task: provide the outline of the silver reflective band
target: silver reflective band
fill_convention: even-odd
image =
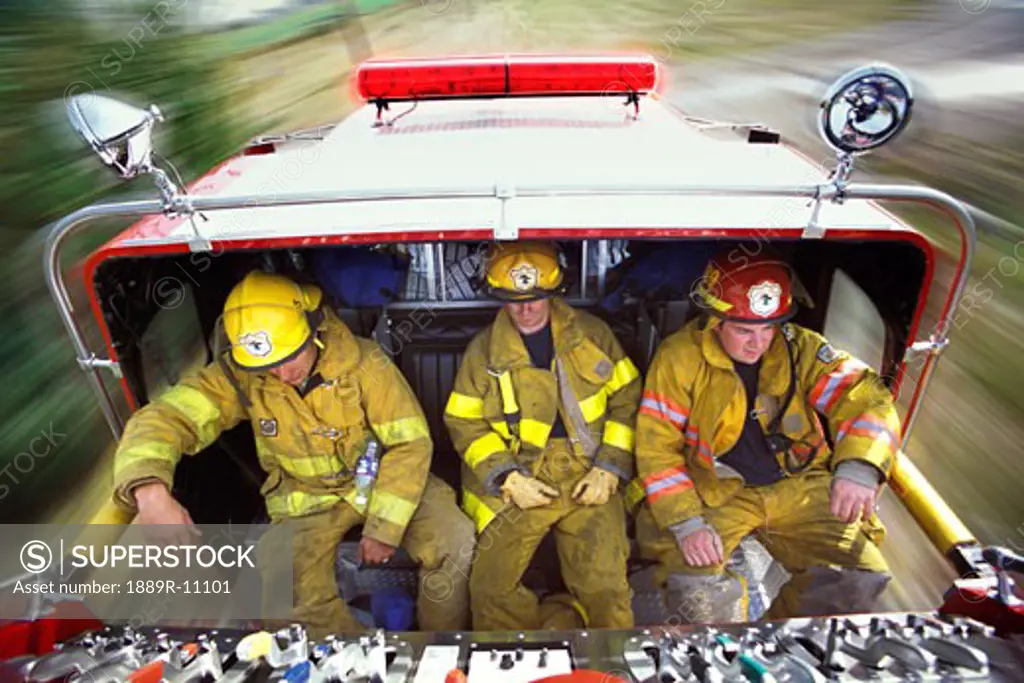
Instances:
[[[215,566],[228,568],[237,567],[256,567],[249,555],[256,546],[224,546],[217,549],[213,547],[192,545],[178,546],[135,545],[127,546],[105,546],[99,547],[82,545],[73,547],[71,554],[74,559],[71,564],[77,568],[126,566],[136,568],[168,568],[197,566],[207,568]]]

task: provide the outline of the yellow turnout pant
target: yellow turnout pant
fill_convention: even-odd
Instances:
[[[659,562],[658,580],[664,589],[666,606],[675,618],[685,623],[745,621],[749,591],[743,578],[730,571],[726,564],[744,537],[753,532],[773,558],[792,574],[792,578],[781,590],[767,617],[776,618],[868,611],[890,580],[889,570],[877,546],[885,530],[875,515],[867,522],[845,524],[830,512],[831,472],[815,471],[790,477],[769,486],[746,488],[720,508],[704,508],[703,517],[721,537],[726,563],[709,567],[691,567],[686,564],[672,531],[658,529],[646,505],[637,517],[637,537],[643,557]]]
[[[417,605],[418,623],[422,630],[462,630],[468,627],[469,611],[469,572],[475,533],[472,522],[457,506],[454,491],[440,479],[430,474],[420,503],[407,527],[401,545],[420,566]],[[294,534],[294,556],[292,564],[294,620],[305,625],[311,637],[321,639],[326,635],[365,630],[352,614],[341,598],[335,574],[335,565],[338,545],[351,529],[364,521],[363,515],[343,501],[329,510],[284,522]],[[268,555],[274,552],[272,541],[264,543],[262,538],[258,551],[261,567],[271,567],[274,563]],[[265,584],[273,591],[274,583],[264,578]],[[272,529],[263,538],[273,538]]]
[[[543,538],[553,528],[563,581],[590,628],[627,628],[633,625],[630,590],[627,579],[628,544],[624,503],[620,494],[613,495],[605,505],[583,506],[571,500],[572,489],[589,469],[590,463],[573,453],[566,438],[552,439],[534,467],[534,476],[559,490],[560,496],[547,506],[522,511],[511,504],[479,535],[470,586],[474,630],[493,630],[562,628],[575,626],[575,619],[565,606],[564,596],[541,604],[536,595],[522,584],[521,579]]]

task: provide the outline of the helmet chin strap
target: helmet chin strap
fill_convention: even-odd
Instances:
[[[312,334],[315,334],[318,329],[325,319],[325,315],[321,306],[306,312],[306,320]]]
[[[220,343],[220,335],[217,330],[222,329],[223,321],[223,313],[216,319],[214,327],[215,331],[214,338],[215,342],[214,355],[225,376],[235,392],[239,399],[241,404],[247,409],[252,407],[252,403],[242,389],[232,369],[226,359],[226,354],[221,352]]]
[[[319,350],[324,350],[325,346],[319,337],[318,331],[325,318],[325,315],[321,307],[319,307],[306,313],[306,319],[312,335],[313,342]]]

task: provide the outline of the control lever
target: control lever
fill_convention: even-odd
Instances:
[[[159,655],[157,656],[167,662],[169,667],[176,671],[180,671],[184,666],[181,647],[183,643],[171,640],[168,634],[164,633],[160,633],[156,637],[154,645]]]
[[[323,642],[315,645],[311,654],[311,659],[318,665],[322,664],[326,659],[340,651],[341,645],[334,634],[330,634],[325,638]]]
[[[982,558],[996,569],[996,574],[999,599],[1006,606],[1017,606],[1024,604],[1024,600],[1017,597],[1014,590],[1014,582],[1005,572],[1010,571],[1024,574],[1024,558],[1005,548],[997,547],[987,547],[982,552]]]
[[[827,631],[818,623],[812,622],[799,631],[793,631],[790,627],[783,625],[774,633],[774,640],[783,651],[793,659],[830,679],[847,668],[837,662],[837,646],[847,630],[845,626],[841,628],[839,618],[829,618]]]
[[[301,625],[294,624],[290,627],[282,629],[273,634],[266,631],[258,631],[250,634],[241,639],[235,649],[239,661],[246,662],[254,662],[262,658],[266,659],[272,668],[286,667],[309,658],[309,646],[305,630]]]
[[[283,667],[309,659],[309,644],[305,628],[299,624],[293,624],[289,627],[278,630],[271,641],[271,648],[266,660],[275,668]]]
[[[987,655],[979,649],[966,644],[942,638],[932,638],[922,638],[921,646],[931,652],[943,663],[958,668],[967,668],[985,675],[989,674],[989,661]]]
[[[817,661],[810,657],[806,661],[798,656],[785,651],[779,641],[779,633],[768,627],[748,628],[741,638],[741,647],[747,648],[747,653],[740,656],[748,657],[778,680],[790,683],[826,683],[829,679],[817,670]],[[756,679],[757,672],[748,665],[743,671],[744,677]]]
[[[626,642],[623,649],[623,658],[633,678],[638,681],[647,681],[658,674],[658,664],[655,653],[659,651],[659,645],[651,638],[630,637]]]
[[[1005,571],[1010,571],[1024,574],[1024,557],[1021,556],[1005,548],[995,546],[986,548],[982,552],[983,559],[998,570]]]
[[[714,651],[717,644],[715,640],[717,633],[716,629],[708,629],[703,635],[703,639],[696,645],[691,644],[688,649],[689,661],[694,677],[701,683],[724,683],[727,677],[714,665]]]
[[[954,641],[976,650],[985,655],[989,668],[996,667],[1003,667],[1016,668],[1020,666],[1017,656],[1009,653],[1002,645],[1001,639],[996,637],[996,629],[989,625],[970,618],[958,615],[943,615],[950,624],[954,636]]]
[[[784,653],[792,657],[813,667],[818,667],[820,663],[820,658],[810,651],[797,639],[795,635],[788,627],[783,625],[777,629],[773,635],[775,641]]]
[[[723,674],[726,680],[741,680],[745,679],[757,683],[774,683],[778,680],[765,664],[744,650],[744,643],[736,641],[726,634],[717,634],[715,638],[716,645],[713,651],[713,662],[718,670]]]
[[[858,660],[861,664],[874,670],[885,669],[894,659],[906,668],[919,672],[934,672],[937,659],[934,655],[920,647],[914,645],[894,633],[894,626],[887,620],[873,618],[870,625],[871,632],[863,648],[849,639],[841,645],[841,649]]]
[[[122,681],[128,681],[132,680],[131,675],[143,667],[136,667],[123,660],[118,661],[109,661],[96,667],[83,672],[78,680],[90,681],[88,683],[118,683]],[[149,683],[147,680],[139,683]]]
[[[217,680],[223,676],[223,661],[216,642],[210,640],[206,634],[200,634],[197,639],[197,652],[180,672],[166,678],[167,683],[199,683],[200,681]]]
[[[938,631],[939,635],[945,637],[952,637],[953,633],[953,626],[949,623],[929,616],[914,614],[907,615],[907,626],[913,633],[922,638],[926,638],[931,636],[933,631]]]
[[[371,681],[378,679],[380,683],[384,683],[387,675],[387,660],[386,639],[384,629],[378,629],[372,639],[369,650],[366,651],[367,660],[370,666],[371,674]]]
[[[965,668],[983,675],[988,675],[990,668],[989,658],[983,651],[964,642],[958,642],[957,634],[961,629],[955,628],[953,624],[927,615],[911,614],[906,617],[906,627],[904,631],[917,638],[920,646],[935,655],[941,665],[958,669]]]
[[[30,681],[49,681],[121,664],[128,666],[129,672],[144,665],[138,645],[144,644],[144,638],[129,628],[125,628],[123,637],[119,639],[110,638],[98,635],[83,637],[81,641],[85,647],[67,649],[42,656],[31,672]],[[111,645],[115,649],[108,649]]]
[[[657,668],[657,680],[663,683],[687,681],[695,674],[692,667],[691,658],[684,646],[674,635],[665,632],[659,642]]]
[[[773,665],[772,670],[779,680],[789,683],[826,683],[830,679],[806,662],[794,656],[782,652],[778,656],[780,661],[778,665]]]
[[[413,648],[405,641],[398,641],[387,647],[381,646],[385,654],[385,664],[388,651],[394,654],[390,667],[387,671],[386,683],[405,683],[409,680],[409,676],[416,663],[416,658]],[[381,637],[383,643],[383,631],[380,631]],[[466,683],[464,677],[462,683]]]
[[[29,683],[42,683],[56,679],[62,679],[74,674],[79,674],[100,664],[87,649],[76,649],[54,652],[41,656],[33,668],[28,679]]]
[[[70,646],[74,646],[82,648],[87,651],[90,656],[96,657],[100,656],[111,642],[111,638],[103,634],[92,632],[87,632],[79,636],[67,644],[60,646],[63,648]],[[104,631],[110,632],[109,628]]]
[[[265,658],[259,658],[251,663],[244,670],[230,671],[221,679],[216,683],[266,683],[270,679],[274,672],[273,667],[267,662]]]
[[[346,645],[340,645],[338,651],[331,655],[321,662],[318,670],[329,680],[347,681],[350,676],[358,675],[356,671],[361,671],[365,658],[358,643],[350,643]]]
[[[342,681],[362,679],[384,683],[387,675],[387,653],[385,636],[383,630],[378,630],[372,639],[363,635],[359,641],[336,647],[338,651],[323,660],[317,671],[328,680],[336,679]]]

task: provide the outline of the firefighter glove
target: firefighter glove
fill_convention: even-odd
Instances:
[[[512,471],[506,478],[501,487],[502,495],[505,502],[512,502],[521,509],[528,509],[548,505],[559,495],[558,491],[535,478],[526,476],[516,471]]]
[[[618,476],[599,467],[592,467],[576,485],[573,491],[573,499],[583,505],[604,505],[618,489]]]

